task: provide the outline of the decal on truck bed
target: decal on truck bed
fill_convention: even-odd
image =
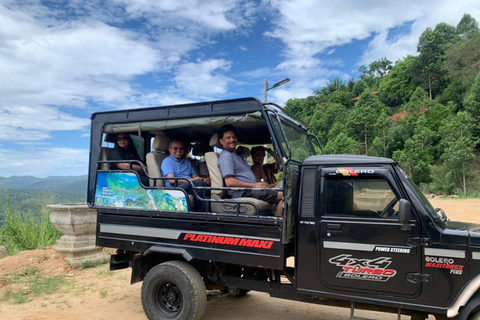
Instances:
[[[220,236],[199,234],[193,233],[187,233],[182,236],[184,241],[198,242],[216,244],[228,245],[233,246],[248,247],[264,249],[271,249],[274,241],[266,240],[250,239],[246,238],[232,237]]]
[[[97,182],[95,196],[95,207],[102,207],[126,208],[137,209],[150,210],[177,211],[187,212],[188,208],[185,195],[182,191],[159,189],[145,189],[140,185],[136,174],[127,172],[99,172],[97,175]]]
[[[393,269],[386,269],[392,262],[391,257],[380,257],[373,259],[362,259],[353,257],[351,254],[342,254],[329,259],[329,263],[343,268],[336,276],[338,278],[350,279],[385,282],[396,275],[397,271]]]

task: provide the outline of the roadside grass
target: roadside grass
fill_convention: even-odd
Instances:
[[[109,260],[104,260],[100,262],[94,262],[90,260],[84,260],[86,261],[82,261],[80,266],[79,269],[79,270],[83,270],[89,268],[95,268],[99,266],[103,265],[109,262]]]
[[[13,255],[21,251],[38,249],[53,245],[62,234],[53,226],[49,219],[50,211],[47,207],[48,204],[53,202],[51,198],[46,197],[38,202],[37,207],[37,211],[33,212],[23,212],[16,209],[11,206],[9,200],[5,199],[0,205],[4,215],[3,221],[0,221],[0,243],[6,246],[9,255]]]
[[[43,277],[38,269],[39,268],[28,268],[17,274],[8,274],[0,278],[10,284],[12,284],[11,288],[6,291],[3,297],[0,297],[0,301],[9,301],[16,304],[21,304],[29,301],[36,297],[55,293],[69,284],[66,279],[62,277]]]
[[[84,260],[86,261],[82,261],[80,266],[79,269],[79,270],[83,270],[87,268],[93,268],[97,266],[99,264],[95,264],[93,261],[89,260]]]

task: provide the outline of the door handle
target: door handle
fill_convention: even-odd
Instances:
[[[341,224],[327,224],[327,231],[341,231],[342,229],[342,228]]]
[[[342,225],[340,224],[327,224],[326,228],[327,234],[328,238],[329,237],[333,234],[338,234],[342,233]]]

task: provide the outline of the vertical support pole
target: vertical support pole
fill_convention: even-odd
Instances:
[[[268,83],[267,79],[265,79],[264,86],[264,102],[267,103],[267,95],[268,87]]]

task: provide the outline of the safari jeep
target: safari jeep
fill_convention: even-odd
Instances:
[[[390,159],[348,155],[324,155],[318,138],[308,132],[308,125],[275,104],[265,104],[254,98],[241,99],[96,113],[92,115],[88,195],[89,206],[97,210],[97,245],[118,249],[111,259],[111,270],[131,267],[131,283],[143,281],[141,298],[148,319],[200,319],[207,305],[207,294],[244,295],[250,290],[266,292],[272,297],[351,308],[351,316],[356,308],[377,310],[424,319],[431,313],[438,319],[480,319],[480,225],[449,221],[443,210],[435,210],[397,164]],[[241,146],[263,145],[274,149],[278,163],[284,201],[282,217],[275,216],[272,207],[254,198],[229,199],[217,162],[220,147],[216,133],[223,124],[234,124]],[[196,212],[192,197],[177,185],[165,187],[160,164],[168,155],[168,141],[179,138],[192,147],[192,161],[200,174],[211,178],[211,186],[205,187],[207,196],[201,199],[209,204],[209,212]],[[121,161],[130,163],[130,169],[121,170],[111,165],[120,161],[108,159],[117,133],[129,133],[142,160]],[[139,172],[131,169],[133,164],[141,165],[149,183],[141,183]]]

